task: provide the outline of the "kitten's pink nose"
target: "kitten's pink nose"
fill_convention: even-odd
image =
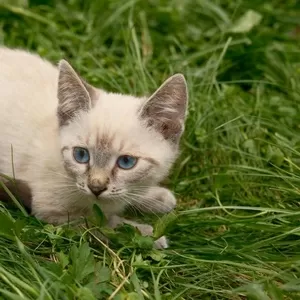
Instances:
[[[106,190],[107,190],[107,187],[103,185],[98,185],[96,186],[92,185],[88,185],[89,188],[93,194],[97,197]]]
[[[109,178],[104,175],[100,173],[93,177],[91,176],[90,175],[87,183],[89,188],[93,194],[97,197],[106,190],[107,190],[107,186],[109,182]]]

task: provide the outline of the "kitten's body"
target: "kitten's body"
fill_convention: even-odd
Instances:
[[[93,88],[80,79],[66,62],[62,62],[59,69],[39,57],[22,51],[0,48],[0,172],[28,183],[31,190],[33,214],[47,222],[60,223],[89,214],[93,203],[97,202],[108,218],[120,214],[128,203],[133,204],[141,203],[143,207],[159,211],[167,211],[175,206],[175,200],[171,193],[163,188],[152,188],[166,176],[177,155],[177,142],[170,141],[159,132],[145,125],[149,115],[142,118],[142,108],[147,105],[147,98],[139,98],[110,93]],[[131,170],[123,170],[114,166],[119,156],[124,154],[140,157],[136,166]],[[87,148],[91,156],[89,164],[78,164],[72,155],[73,148],[78,146]],[[87,186],[105,184],[105,191],[97,198]],[[172,139],[181,135],[174,132]],[[170,105],[166,108],[172,113]],[[148,115],[148,107],[144,111]]]
[[[71,178],[67,176],[61,156],[58,124],[56,114],[58,102],[57,97],[57,86],[58,70],[51,64],[34,55],[21,51],[16,51],[0,48],[0,85],[1,89],[0,96],[0,130],[1,134],[0,153],[0,172],[12,177],[15,173],[16,178],[28,182],[31,188],[33,197],[32,208],[33,213],[49,222],[60,222],[61,214],[66,213],[63,222],[69,216],[81,214],[82,206],[75,196],[73,199],[77,204],[63,200],[69,196],[65,189],[59,189],[72,184]],[[14,171],[12,165],[12,156],[13,154]],[[81,204],[85,205],[86,201]],[[66,207],[70,203],[70,207]]]

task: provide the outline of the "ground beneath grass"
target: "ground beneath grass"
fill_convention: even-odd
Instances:
[[[111,91],[139,95],[152,92],[167,77],[176,72],[185,73],[188,82],[190,97],[189,117],[182,143],[182,153],[167,183],[177,195],[179,204],[175,213],[162,219],[151,218],[156,225],[156,235],[167,234],[170,240],[170,248],[163,251],[151,250],[151,241],[141,237],[129,227],[124,227],[115,233],[111,233],[113,242],[108,249],[86,226],[79,233],[68,226],[60,227],[45,225],[15,209],[0,208],[0,299],[239,299],[300,299],[300,101],[300,2],[295,0],[251,1],[200,0],[168,1],[109,0],[105,1],[1,0],[0,5],[0,43],[7,46],[29,49],[56,63],[60,58],[67,58],[82,75],[93,84]],[[97,222],[89,227],[102,225],[99,213]]]

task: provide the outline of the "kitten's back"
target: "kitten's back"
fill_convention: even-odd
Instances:
[[[27,147],[31,146],[35,136],[40,133],[36,131],[45,128],[45,122],[50,126],[55,126],[56,122],[56,118],[57,96],[56,97],[58,72],[57,68],[38,56],[21,50],[13,50],[5,48],[0,48],[0,146],[0,171],[9,175],[11,174],[11,145],[14,145],[14,159],[17,165],[21,155]]]
[[[26,101],[26,107],[37,104],[39,104],[42,100],[44,105],[50,105],[56,108],[57,102],[57,96],[56,98],[58,71],[57,68],[48,62],[36,55],[20,50],[15,50],[4,48],[0,48],[0,76],[1,96],[0,101],[1,105],[5,104],[8,100],[13,102],[15,105],[21,101],[25,104]],[[24,100],[24,97],[28,97],[28,101]]]

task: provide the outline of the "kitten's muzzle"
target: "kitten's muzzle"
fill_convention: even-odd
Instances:
[[[107,190],[107,187],[109,183],[109,178],[104,174],[99,172],[93,176],[90,175],[88,179],[87,185],[88,187],[95,196],[97,197],[102,193]]]
[[[100,186],[98,185],[99,186],[88,185],[88,187],[95,196],[97,197],[102,193],[107,190],[107,186],[101,185]]]

